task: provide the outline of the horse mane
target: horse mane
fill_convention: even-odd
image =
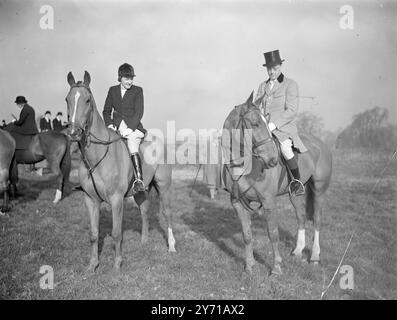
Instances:
[[[234,161],[238,159],[241,159],[243,150],[243,139],[241,139],[242,136],[240,135],[240,148],[240,152],[236,152],[236,150],[232,150],[233,140],[237,139],[236,133],[231,130],[237,129],[237,124],[239,120],[241,113],[247,109],[247,103],[243,103],[243,104],[235,106],[230,112],[225,121],[223,127],[221,141],[221,148],[223,152],[226,159],[230,159],[230,161]]]

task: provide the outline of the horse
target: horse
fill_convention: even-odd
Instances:
[[[0,213],[1,215],[5,212],[9,211],[8,187],[11,180],[12,183],[16,183],[17,177],[15,174],[16,163],[15,158],[15,146],[16,144],[14,140],[8,132],[0,129],[0,194],[4,193],[3,194],[3,203],[0,209]]]
[[[128,195],[134,173],[127,146],[120,135],[106,126],[97,109],[94,97],[89,86],[91,81],[90,74],[85,70],[84,81],[75,82],[74,77],[70,71],[66,77],[70,88],[66,98],[68,114],[70,121],[69,128],[69,135],[72,140],[78,142],[83,161],[79,168],[79,180],[84,193],[84,198],[90,219],[91,233],[91,255],[87,273],[94,273],[99,264],[98,253],[99,218],[101,202],[106,202],[111,206],[112,214],[112,234],[115,250],[114,271],[119,273],[122,262],[122,254],[121,250],[122,238],[123,199]],[[147,214],[149,207],[149,190],[154,186],[158,193],[160,200],[160,212],[165,215],[168,225],[168,252],[175,252],[175,240],[172,228],[172,217],[170,208],[171,196],[171,185],[172,171],[171,166],[156,161],[164,152],[162,143],[157,139],[149,142],[145,139],[140,146],[140,151],[143,155],[143,174],[144,182],[148,189],[143,192],[139,192],[133,195],[135,201],[138,205],[142,220],[141,243],[146,243],[148,239],[149,229]],[[147,151],[154,146],[160,151],[155,159],[146,159]]]
[[[275,212],[277,197],[289,194],[289,198],[294,208],[298,224],[296,245],[291,254],[302,260],[302,252],[305,247],[305,224],[307,219],[313,221],[314,227],[314,238],[310,260],[316,266],[320,261],[320,250],[319,237],[324,195],[329,185],[332,172],[332,155],[328,147],[319,139],[311,135],[300,135],[308,151],[297,156],[302,180],[306,189],[305,197],[292,195],[289,191],[289,180],[279,147],[268,127],[269,115],[263,116],[258,108],[252,101],[253,93],[246,102],[235,107],[229,114],[224,123],[223,128],[226,132],[233,129],[243,132],[248,129],[252,129],[252,143],[253,147],[250,151],[251,155],[252,168],[249,174],[235,172],[236,167],[234,163],[222,163],[222,176],[225,188],[231,195],[232,205],[242,224],[243,238],[245,245],[245,267],[248,273],[252,273],[252,269],[255,264],[253,252],[251,225],[251,214],[256,213],[265,219],[273,252],[273,266],[269,274],[282,275],[281,267],[282,259],[278,248],[279,236]],[[221,144],[223,153],[230,151],[230,141],[236,140],[236,135],[223,135]],[[265,147],[262,154],[256,152],[257,145]]]
[[[49,179],[56,178],[57,190],[53,202],[55,204],[59,202],[62,198],[65,187],[70,175],[71,167],[70,141],[66,135],[62,133],[53,131],[47,131],[30,136],[23,137],[25,145],[23,149],[18,147],[18,141],[16,141],[15,159],[17,164],[34,164],[47,159],[51,172]],[[10,133],[14,140],[17,140],[22,135],[13,133],[14,124],[10,123],[5,129]],[[17,190],[16,183],[11,183],[10,188],[11,194],[16,194]]]

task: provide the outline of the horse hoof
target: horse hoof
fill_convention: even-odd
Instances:
[[[4,212],[5,213],[10,211],[10,207],[2,207],[0,210],[0,211],[4,216]]]
[[[311,262],[313,266],[317,266],[321,263],[320,262],[319,260],[313,260],[315,261],[312,260]]]
[[[246,265],[245,267],[245,271],[248,275],[252,275],[253,273],[253,266],[251,265]]]
[[[85,272],[86,275],[94,275],[98,266],[98,264],[90,264],[87,268]]]
[[[176,251],[175,247],[170,247],[168,251],[170,253],[176,253]]]
[[[116,258],[114,263],[113,270],[115,273],[119,273],[121,269],[122,259],[120,259]]]
[[[283,274],[281,268],[281,266],[277,265],[271,270],[271,275],[275,275],[279,276]]]
[[[142,237],[141,240],[141,244],[144,245],[148,243],[148,237]]]

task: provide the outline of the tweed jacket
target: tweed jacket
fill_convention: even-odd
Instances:
[[[296,125],[299,100],[298,96],[299,94],[297,83],[293,80],[286,77],[281,73],[275,82],[272,89],[270,85],[270,79],[261,83],[259,87],[254,101],[264,115],[268,113],[270,114],[270,122],[275,123],[276,129],[272,132],[280,142],[282,142],[289,138],[293,141],[293,146],[301,152],[307,151],[307,149],[304,145],[298,134],[298,130]]]

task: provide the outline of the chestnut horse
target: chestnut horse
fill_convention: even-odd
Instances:
[[[66,98],[68,115],[70,121],[68,131],[72,140],[78,142],[82,157],[82,161],[79,168],[79,178],[81,186],[85,192],[84,199],[90,217],[91,233],[91,256],[88,271],[93,273],[99,264],[98,255],[98,247],[100,204],[104,202],[110,204],[112,212],[112,236],[115,247],[114,271],[119,271],[122,263],[122,235],[123,199],[128,193],[134,173],[128,149],[120,135],[106,126],[97,109],[94,98],[89,86],[91,79],[89,73],[85,70],[83,82],[76,82],[70,71],[67,77],[70,88]],[[172,217],[170,207],[171,186],[172,170],[170,166],[156,162],[162,155],[159,150],[163,153],[163,144],[156,138],[153,142],[143,141],[140,147],[140,151],[143,155],[143,176],[145,185],[150,187],[155,186],[160,198],[160,210],[166,217],[168,224],[168,252],[175,252],[175,241],[172,229]],[[149,208],[149,199],[148,195],[148,191],[135,193],[134,198],[139,207],[142,220],[142,230],[141,239],[142,243],[147,242],[149,231],[147,212]],[[147,159],[145,150],[149,150],[154,147],[159,151],[155,158]]]
[[[244,104],[238,106],[230,112],[224,123],[224,131],[228,132],[236,129],[242,131],[251,129],[253,133],[261,130],[263,138],[253,135],[251,155],[252,170],[246,174],[232,173],[237,167],[228,163],[223,164],[222,175],[226,189],[231,193],[232,204],[241,221],[246,254],[246,270],[250,273],[255,262],[253,251],[251,224],[251,213],[257,213],[266,220],[269,236],[272,246],[274,263],[271,273],[276,274],[281,274],[281,264],[282,260],[278,247],[279,236],[278,231],[278,225],[274,215],[277,197],[288,193],[288,176],[278,148],[268,126],[268,119],[262,115],[257,107],[252,103],[252,93],[250,97]],[[310,135],[300,135],[309,151],[298,155],[298,161],[302,179],[306,189],[306,197],[300,196],[290,196],[290,200],[294,208],[298,222],[298,233],[296,246],[292,254],[301,258],[305,245],[305,223],[307,218],[314,221],[314,238],[310,260],[316,265],[320,260],[320,254],[319,233],[323,199],[330,182],[332,170],[332,156],[328,147],[320,140]],[[230,152],[230,144],[237,136],[222,135],[222,152]],[[267,158],[260,159],[255,151],[257,145],[264,145],[261,141],[265,141],[264,147],[268,143],[266,154]],[[275,157],[279,160],[274,163],[271,159]]]
[[[1,215],[5,212],[9,211],[9,206],[8,204],[9,200],[8,195],[8,189],[10,182],[14,184],[17,182],[17,174],[15,170],[17,166],[15,159],[15,142],[9,133],[1,129],[0,130],[0,196],[3,192],[3,203],[0,209],[0,213]]]

